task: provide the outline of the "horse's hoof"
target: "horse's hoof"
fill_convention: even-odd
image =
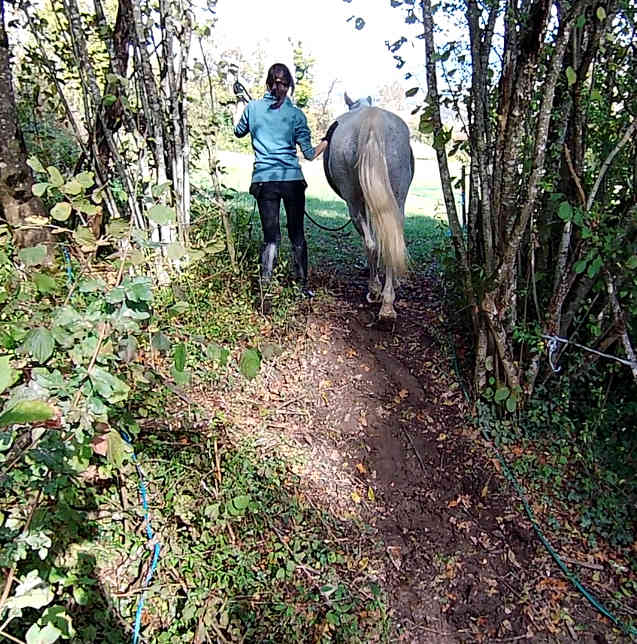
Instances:
[[[396,322],[397,315],[394,309],[385,309],[381,308],[379,315],[379,321],[384,323],[393,324]]]

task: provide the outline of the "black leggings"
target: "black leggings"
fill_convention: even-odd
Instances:
[[[277,181],[253,183],[250,188],[250,193],[256,198],[259,210],[263,232],[263,245],[261,253],[261,276],[264,281],[268,281],[271,277],[276,261],[281,238],[279,218],[281,199],[283,202],[287,217],[287,230],[292,249],[295,277],[305,285],[307,278],[307,247],[304,234],[305,191],[307,184],[303,179],[294,181]]]

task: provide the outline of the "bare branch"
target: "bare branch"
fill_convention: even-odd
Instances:
[[[592,189],[586,204],[586,210],[590,211],[591,208],[602,181],[614,158],[630,138],[637,128],[637,120],[634,118],[615,147],[610,153],[602,165],[599,175]]]

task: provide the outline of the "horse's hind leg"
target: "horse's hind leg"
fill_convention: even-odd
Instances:
[[[392,268],[386,268],[385,273],[385,285],[382,292],[382,303],[379,315],[380,320],[395,320],[397,316],[393,305],[395,298],[395,294],[393,285]]]
[[[379,277],[378,268],[378,257],[376,249],[371,250],[367,247],[366,247],[368,258],[369,271],[368,292],[366,298],[369,303],[378,303],[381,299],[382,284]]]
[[[363,216],[361,219],[361,224],[363,240],[368,258],[369,274],[367,301],[371,303],[375,303],[381,301],[381,294],[382,286],[378,272],[379,259],[378,252],[378,245],[374,233],[364,212],[364,205],[363,207]]]

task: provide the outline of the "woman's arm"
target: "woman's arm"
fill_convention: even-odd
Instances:
[[[249,104],[247,104],[243,111],[237,110],[234,116],[234,133],[236,137],[240,138],[248,134],[249,130],[248,110]]]

